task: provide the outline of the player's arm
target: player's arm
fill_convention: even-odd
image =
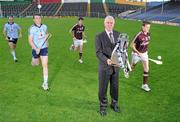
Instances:
[[[45,34],[46,32],[45,39],[49,39],[48,38],[50,34],[49,35],[48,31],[46,27],[46,31]],[[48,40],[47,42],[47,46],[49,46]]]
[[[136,49],[136,43],[135,45],[134,41],[131,42],[131,47],[133,51],[134,52],[138,54],[139,56],[140,52]]]
[[[40,53],[40,48],[37,48],[34,43],[33,40],[32,36],[29,35],[28,38],[29,43],[33,50],[34,49],[38,55],[39,51]]]
[[[85,33],[85,26],[84,26],[82,34],[83,35],[83,39],[87,38],[86,34]]]
[[[19,38],[22,38],[22,30],[23,29],[19,28]]]
[[[88,37],[86,36],[84,31],[82,32],[83,38],[84,39]]]
[[[136,49],[136,45],[135,41],[137,38],[139,34],[138,33],[131,43],[130,46],[134,52],[138,54],[139,56],[140,54],[140,52]]]
[[[76,39],[74,34],[75,28],[75,26],[73,26],[69,31],[69,32],[73,39]]]
[[[69,31],[73,39],[75,38],[74,31],[75,30],[71,30]]]
[[[7,36],[7,32],[5,27],[4,26],[3,33],[3,34],[6,40],[8,40]]]
[[[29,43],[32,48],[33,49],[38,50],[38,49],[35,45],[33,41],[32,35],[31,37],[29,34],[28,39]]]

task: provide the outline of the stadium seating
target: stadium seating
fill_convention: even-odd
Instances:
[[[112,15],[116,15],[116,16],[121,13],[129,10],[136,10],[140,8],[140,6],[127,5],[123,4],[110,3],[106,3],[107,6],[109,10],[109,13]]]
[[[103,3],[91,3],[90,7],[92,8],[90,8],[91,12],[90,16],[93,17],[105,17],[106,15],[103,5]]]
[[[40,10],[41,15],[46,16],[53,16],[60,5],[60,3],[51,3],[47,4],[42,4],[41,3],[42,7]],[[31,16],[35,13],[38,13],[39,11],[38,7],[37,9],[37,4],[32,4],[30,8],[28,9],[26,9],[28,10],[24,12],[23,15],[26,16]]]
[[[87,16],[87,3],[64,3],[62,7],[58,13],[59,16]]]
[[[180,23],[180,1],[174,2],[166,2],[164,5],[164,9],[162,12],[162,8],[161,5],[156,6],[156,7],[149,8],[146,10],[142,8],[144,7],[125,4],[117,4],[115,0],[106,0],[105,3],[102,3],[102,0],[90,0],[91,3],[89,4],[86,2],[69,2],[61,3],[61,0],[55,0],[54,4],[51,0],[44,0],[43,4],[41,2],[42,7],[40,10],[36,7],[38,6],[37,2],[31,2],[28,0],[24,0],[27,2],[1,2],[1,10],[2,16],[7,17],[5,16],[13,15],[18,17],[25,16],[31,16],[35,13],[41,12],[40,13],[44,16],[55,16],[53,15],[60,16],[83,16],[100,17],[104,17],[108,14],[109,14],[116,17],[122,16],[120,17],[127,18],[141,20],[159,21],[166,22],[176,22]],[[131,12],[127,12],[131,10],[134,10]],[[119,13],[128,13],[126,14],[121,14]]]
[[[180,18],[178,17],[176,18],[171,20],[168,22],[179,23],[180,23]]]
[[[131,15],[130,14],[127,18],[142,20],[158,21],[160,21],[167,22],[175,19],[176,21],[175,17],[176,18],[180,16],[180,2],[169,2],[164,4],[164,8],[162,12],[162,8],[161,5],[157,6],[158,7],[151,8],[146,11],[141,11],[140,13],[140,11]],[[177,23],[178,21],[180,19],[177,19]]]
[[[20,12],[21,12],[30,4],[28,3],[23,4],[21,3],[13,4],[15,3],[12,4],[11,2],[10,4],[6,4],[2,5],[4,4],[1,5],[2,13],[3,16],[6,17],[10,15],[17,16],[18,17]]]

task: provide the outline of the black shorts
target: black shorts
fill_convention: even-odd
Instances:
[[[8,37],[8,41],[14,43],[12,44],[16,44],[18,40],[18,38],[14,38]]]
[[[39,54],[38,55],[34,49],[32,50],[32,54],[33,58],[39,58],[41,56],[48,56],[48,48],[45,48],[41,49]]]

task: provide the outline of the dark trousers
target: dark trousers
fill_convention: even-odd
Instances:
[[[111,101],[112,99],[111,104],[113,105],[118,104],[118,87],[119,71],[111,73],[107,72],[109,71],[103,70],[99,70],[99,91],[98,95],[99,95],[100,106],[100,110],[105,110],[107,108],[108,102],[107,95],[107,91],[109,82],[110,80],[110,91]]]

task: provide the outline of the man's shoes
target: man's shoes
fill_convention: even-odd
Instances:
[[[149,92],[151,90],[147,84],[142,84],[142,87],[141,87],[144,91]]]
[[[79,63],[81,63],[82,65],[83,61],[82,59],[81,59],[79,59]]]
[[[129,78],[129,68],[128,67],[124,69],[124,74],[125,78]]]
[[[14,62],[18,62],[18,60],[15,56],[14,61]]]
[[[115,112],[120,113],[120,107],[119,109],[118,105],[113,105],[111,104],[110,108],[111,106],[111,110],[112,108]]]
[[[49,89],[48,85],[49,84],[45,82],[42,84],[42,88],[46,91]]]
[[[107,114],[106,110],[100,110],[100,112],[99,112],[101,116],[106,116]]]

